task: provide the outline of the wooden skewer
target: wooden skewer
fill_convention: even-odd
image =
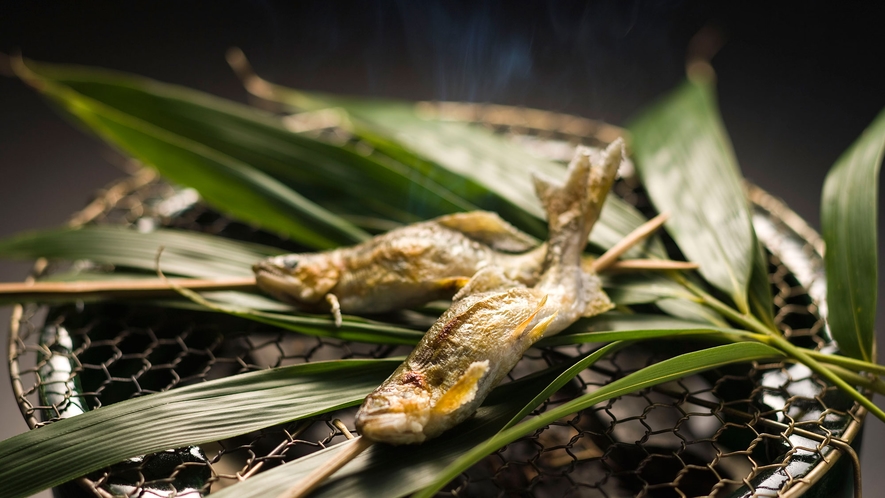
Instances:
[[[87,297],[102,297],[110,295],[120,298],[135,298],[175,296],[177,292],[169,284],[159,280],[147,280],[136,280],[77,281],[73,282],[0,282],[0,298],[9,297],[22,301],[47,300],[76,296]],[[171,279],[178,287],[202,292],[223,291],[255,292],[258,288],[253,277],[235,278],[207,280],[197,279]],[[604,270],[611,271],[656,270],[693,270],[699,268],[696,263],[666,260],[634,259],[617,261],[608,265]]]
[[[306,496],[317,487],[328,477],[354,458],[374,444],[375,442],[361,436],[359,436],[343,444],[348,444],[349,446],[345,448],[337,455],[326,464],[312,472],[294,485],[285,492],[280,494],[278,498],[300,498]]]
[[[671,270],[685,271],[690,270],[695,270],[699,268],[698,263],[690,262],[668,260],[646,259],[632,259],[630,260],[622,260],[611,263],[606,269],[606,271],[620,271],[643,270],[658,270],[662,271]]]
[[[597,272],[602,271],[610,266],[622,255],[632,247],[649,236],[661,226],[669,218],[669,213],[664,213],[660,214],[637,228],[616,244],[593,262],[592,268]]]
[[[115,297],[125,298],[144,297],[161,297],[178,295],[169,281],[148,279],[144,280],[116,280],[94,281],[58,282],[22,282],[0,283],[0,297],[12,296],[23,301],[48,300],[73,296],[100,297],[111,294]],[[235,278],[207,280],[195,279],[170,279],[177,287],[207,292],[231,290],[248,291],[257,291],[257,286],[254,277]]]
[[[205,292],[233,290],[248,292],[254,292],[258,290],[254,277],[246,277],[206,280],[202,279],[138,280],[79,281],[73,282],[18,282],[0,283],[0,298],[9,297],[22,301],[49,300],[74,296],[91,297],[101,297],[109,295],[120,298],[166,297],[177,295],[175,287]],[[699,268],[697,264],[689,262],[650,259],[616,260],[632,247],[646,238],[662,225],[668,217],[668,213],[662,213],[640,226],[590,264],[592,270],[598,272],[609,270],[613,271],[646,270],[691,270]]]

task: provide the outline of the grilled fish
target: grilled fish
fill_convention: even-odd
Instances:
[[[355,246],[317,253],[290,254],[268,258],[253,265],[257,284],[265,292],[304,311],[331,312],[340,320],[340,313],[380,313],[422,304],[436,299],[451,298],[479,270],[488,266],[500,267],[510,279],[530,285],[536,281],[546,251],[535,239],[507,223],[493,212],[477,211],[449,215],[396,229]]]
[[[490,264],[479,270],[454,298],[452,307],[440,317],[401,366],[379,387],[366,398],[357,415],[356,427],[366,438],[392,444],[418,443],[437,436],[471,416],[489,393],[508,373],[531,345],[541,338],[558,333],[582,316],[591,316],[608,310],[613,306],[603,290],[597,274],[582,269],[581,255],[591,229],[597,219],[624,155],[623,142],[618,139],[599,158],[581,147],[570,165],[568,180],[560,187],[547,180],[535,178],[536,191],[548,214],[549,238],[536,282],[531,287],[511,277],[503,267]]]

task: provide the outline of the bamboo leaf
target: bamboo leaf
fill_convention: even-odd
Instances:
[[[243,434],[263,428],[357,404],[391,372],[402,359],[383,360],[343,360],[304,364],[238,375],[132,399],[84,413],[8,439],[0,443],[0,497],[24,497],[131,457],[170,448],[201,444]]]
[[[80,119],[107,132],[127,132],[107,119],[123,116],[122,121],[137,121],[145,130],[180,138],[210,155],[227,157],[241,166],[258,170],[310,194],[312,199],[343,214],[364,215],[368,212],[405,223],[460,210],[485,209],[495,211],[521,228],[539,237],[544,235],[543,213],[533,194],[530,175],[537,172],[558,178],[565,174],[562,166],[535,158],[490,132],[460,123],[448,123],[418,118],[411,104],[385,102],[380,105],[362,105],[362,115],[370,115],[360,133],[379,152],[366,157],[348,149],[286,131],[279,121],[261,112],[197,92],[137,77],[89,68],[29,63],[31,81],[38,79],[46,91],[53,88],[72,113],[81,112]],[[605,249],[646,220],[633,208],[612,195],[590,240]],[[657,238],[647,244],[631,251],[630,258],[642,255],[666,256]],[[397,143],[384,130],[392,124],[411,131]],[[310,211],[327,222],[343,228],[344,219]],[[174,175],[182,173],[171,166],[161,171],[175,181],[187,183]],[[312,210],[311,204],[303,204],[303,209]]]
[[[581,320],[560,334],[544,338],[537,345],[542,346],[554,346],[587,343],[602,343],[616,341],[631,341],[674,338],[687,335],[701,335],[731,339],[737,339],[751,336],[747,331],[726,327],[712,326],[707,323],[654,314],[627,314],[615,312],[610,312],[592,318]]]
[[[717,312],[704,305],[692,300],[681,298],[664,298],[655,302],[656,306],[667,314],[675,317],[697,322],[708,324],[723,328],[729,327],[728,322]]]
[[[589,355],[498,387],[490,395],[475,416],[440,437],[419,445],[395,446],[376,444],[350,462],[313,493],[311,497],[391,497],[407,495],[420,489],[433,481],[438,473],[461,454],[473,447],[476,443],[493,435],[520,413],[529,412],[566,382],[585,368],[622,345],[610,345]],[[344,444],[336,446],[257,475],[243,482],[214,494],[221,498],[253,498],[279,495],[344,449]],[[532,395],[544,392],[544,397]]]
[[[882,112],[834,165],[827,176],[823,189],[821,219],[823,235],[826,245],[825,259],[827,278],[828,324],[840,348],[847,356],[873,362],[878,269],[877,244],[878,178],[885,148],[885,112]]]
[[[145,233],[119,226],[90,226],[77,229],[62,229],[25,233],[0,241],[0,258],[34,259],[44,257],[52,259],[73,260],[86,259],[94,262],[154,272],[159,248],[164,247],[161,264],[166,273],[199,278],[217,278],[227,276],[252,276],[251,266],[260,259],[280,253],[278,249],[188,231],[169,229],[159,229]]]
[[[769,277],[768,264],[764,249],[758,238],[755,242],[755,247],[752,270],[749,286],[749,305],[753,314],[762,321],[762,323],[772,330],[778,330],[774,317],[774,306]]]
[[[424,176],[446,182],[458,181],[466,187],[477,186],[498,196],[480,204],[483,208],[497,212],[504,218],[535,236],[544,237],[544,227],[537,222],[546,216],[535,197],[530,175],[537,173],[561,180],[566,172],[561,165],[530,155],[518,144],[508,141],[486,129],[461,122],[432,119],[420,115],[416,104],[400,101],[353,98],[303,91],[272,85],[275,99],[298,110],[339,109],[347,112],[354,133],[381,153],[418,170]],[[600,248],[609,248],[647,220],[633,207],[611,194],[589,239]],[[633,248],[627,253],[628,257],[653,256],[665,259],[666,253],[659,239],[653,236],[643,245]]]
[[[404,328],[396,325],[372,321],[352,316],[346,316],[340,327],[335,325],[334,319],[330,316],[313,316],[295,312],[291,313],[279,313],[262,311],[243,307],[215,303],[196,293],[184,290],[184,294],[194,301],[204,306],[203,310],[211,310],[225,313],[307,335],[338,338],[342,340],[384,344],[398,344],[411,345],[418,344],[425,331]],[[235,298],[241,303],[243,299]]]
[[[628,305],[654,303],[659,300],[668,298],[695,299],[694,295],[685,289],[682,285],[659,273],[647,272],[643,273],[602,275],[603,286],[612,301],[619,305]]]
[[[658,210],[671,212],[671,216],[665,226],[688,259],[700,264],[699,272],[709,283],[729,295],[741,312],[748,312],[748,288],[755,250],[753,232],[746,200],[741,187],[741,179],[736,160],[717,110],[713,88],[708,82],[686,82],[631,125],[632,145],[643,182]]]
[[[414,498],[426,498],[431,496],[459,474],[487,455],[525,435],[541,428],[563,417],[610,399],[693,374],[726,365],[763,359],[783,357],[783,353],[771,347],[756,343],[737,343],[720,346],[685,354],[657,363],[605,385],[594,392],[582,396],[509,428],[477,445],[439,473],[433,483],[414,495]]]
[[[563,179],[565,170],[560,165],[536,157],[526,152],[517,144],[508,141],[485,129],[459,122],[446,122],[421,118],[411,103],[385,101],[381,104],[366,100],[341,99],[333,102],[353,114],[356,133],[385,153],[402,156],[412,151],[443,167],[498,193],[511,204],[521,207],[535,217],[544,218],[545,214],[536,199],[531,179],[533,174],[539,174],[552,178]],[[614,195],[609,195],[601,215],[590,236],[590,242],[601,248],[609,248],[647,220],[631,206]],[[647,242],[628,251],[627,257],[655,256],[664,259],[666,253],[659,239],[653,236]],[[491,208],[536,236],[543,237],[544,231],[532,230],[528,224],[513,215],[507,216],[512,210],[506,204]]]
[[[172,181],[196,188],[207,203],[237,218],[288,236],[309,246],[320,248],[328,248],[364,240],[368,234],[290,189],[275,179],[243,162],[197,141],[154,125],[133,114],[123,112],[80,93],[59,81],[43,78],[20,63],[16,67],[20,76],[105,140],[123,149],[126,153],[155,168]]]
[[[413,165],[338,144],[332,144],[288,131],[279,119],[256,109],[220,99],[207,94],[130,75],[92,68],[29,63],[44,79],[65,85],[84,97],[162,130],[202,145],[252,167],[297,190],[310,199],[344,215],[378,217],[408,223],[457,211],[476,210],[481,202],[495,201],[495,194],[456,175],[431,176]]]

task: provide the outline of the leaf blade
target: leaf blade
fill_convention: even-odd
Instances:
[[[783,356],[781,352],[773,348],[757,343],[735,343],[684,354],[655,364],[610,383],[594,392],[587,394],[503,431],[473,448],[470,452],[466,453],[440,473],[433,483],[414,495],[415,498],[428,498],[438,491],[447,483],[486,455],[530,432],[545,426],[562,417],[615,397],[692,374],[729,364],[766,358]]]
[[[217,278],[227,276],[252,276],[251,265],[262,258],[280,253],[279,249],[192,232],[172,229],[159,229],[145,233],[121,226],[89,226],[80,228],[69,228],[23,233],[0,241],[0,257],[12,259],[35,259],[39,257],[69,260],[87,259],[94,262],[134,268],[151,272],[155,271],[157,254],[160,247],[164,248],[161,260],[161,268],[167,273],[200,278]]]
[[[535,236],[543,237],[545,228],[537,223],[546,216],[535,198],[531,175],[536,173],[560,179],[564,176],[564,168],[557,164],[531,155],[519,146],[481,127],[471,126],[464,122],[435,119],[419,114],[420,104],[388,100],[382,101],[302,91],[271,84],[272,95],[265,95],[297,110],[342,109],[348,113],[354,133],[377,149],[430,177],[450,178],[453,173],[466,188],[485,190],[499,197],[479,204],[482,208],[494,211],[518,227]],[[610,194],[589,240],[600,248],[609,248],[647,220],[632,206],[616,196]],[[628,257],[652,256],[665,259],[666,253],[659,239],[652,236],[645,245],[634,247],[627,253]]]
[[[753,230],[736,160],[717,110],[712,86],[702,82],[687,82],[667,96],[664,100],[645,113],[630,126],[638,169],[656,208],[672,213],[665,226],[688,259],[700,264],[699,273],[711,284],[729,295],[742,313],[749,310],[747,295],[754,255]]]
[[[18,71],[22,78],[58,104],[73,117],[79,120],[100,137],[141,161],[152,166],[173,181],[196,188],[208,203],[237,218],[289,236],[312,247],[329,248],[345,243],[357,242],[368,238],[368,234],[290,189],[277,180],[245,163],[198,142],[166,130],[79,93],[58,81],[42,78],[19,63]]]
[[[445,437],[437,438],[419,445],[399,446],[376,444],[336,473],[311,495],[319,497],[351,496],[358,497],[391,496],[404,496],[417,490],[431,481],[437,472],[480,439],[493,435],[517,414],[534,408],[538,400],[532,397],[533,393],[554,391],[566,381],[585,367],[619,346],[614,345],[581,358],[577,358],[568,365],[558,365],[528,377],[500,386],[494,390],[475,416],[448,432]],[[254,498],[279,495],[345,447],[337,444],[324,454],[315,454],[260,474],[218,493],[219,498],[232,497]]]
[[[885,146],[885,112],[881,112],[864,132],[837,161],[828,174],[823,188],[821,218],[823,236],[826,243],[825,260],[827,279],[828,323],[841,350],[849,356],[866,361],[873,361],[878,269],[876,244],[877,240],[878,181]]]
[[[298,365],[238,375],[132,399],[65,419],[0,442],[0,496],[23,497],[137,455],[178,447],[195,445],[246,433],[273,425],[357,404],[391,372],[401,360],[339,360]],[[65,465],[50,465],[63,460]]]

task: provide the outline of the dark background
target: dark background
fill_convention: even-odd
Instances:
[[[273,81],[300,88],[410,99],[437,99],[503,103],[565,112],[623,124],[637,111],[682,80],[687,42],[703,26],[714,26],[724,35],[725,44],[711,61],[718,74],[721,110],[745,176],[784,200],[813,226],[819,229],[819,198],[826,170],[885,105],[885,44],[881,37],[884,8],[873,4],[840,7],[827,3],[656,1],[590,2],[297,2],[90,2],[86,5],[37,1],[0,7],[0,52],[19,50],[29,59],[102,66],[127,71],[245,101],[245,93],[224,62],[224,51],[235,44],[245,51],[260,74]],[[91,192],[123,174],[108,161],[108,147],[72,128],[18,80],[0,78],[0,235],[57,225],[86,203]],[[875,496],[885,483],[879,464],[885,456],[885,425],[871,418],[863,438],[864,487]],[[9,389],[5,367],[0,370],[0,435],[4,437],[25,430]],[[1,263],[0,281],[21,280],[28,265]],[[5,331],[8,311],[2,308],[0,315]]]

